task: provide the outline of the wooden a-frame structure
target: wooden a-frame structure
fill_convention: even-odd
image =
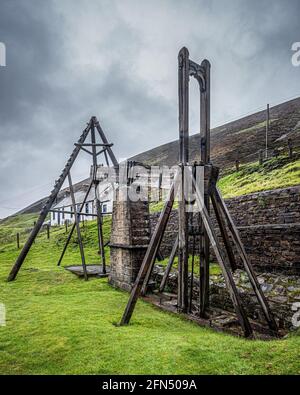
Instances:
[[[210,159],[210,64],[206,59],[200,65],[190,60],[188,51],[185,47],[180,50],[178,58],[179,128],[179,145],[180,149],[178,173],[171,188],[146,252],[140,269],[121,320],[120,325],[128,324],[130,320],[139,296],[145,294],[155,261],[168,221],[176,195],[179,193],[179,220],[178,235],[172,250],[166,270],[161,283],[159,291],[163,291],[177,251],[178,251],[178,283],[177,308],[179,312],[187,313],[191,310],[193,287],[195,246],[196,236],[198,236],[200,270],[199,285],[200,289],[199,311],[200,317],[206,317],[209,301],[209,255],[211,246],[222,271],[234,308],[245,337],[252,337],[253,331],[234,280],[232,273],[237,268],[234,251],[230,242],[233,241],[266,320],[271,333],[276,335],[278,330],[277,325],[266,299],[261,289],[251,264],[249,261],[240,237],[223,199],[217,187],[219,169],[212,165]],[[201,161],[189,165],[189,80],[191,76],[198,80],[200,93],[200,155]],[[210,200],[220,230],[220,234],[225,248],[222,248],[213,225],[210,213]],[[189,180],[192,185],[195,200],[191,203],[186,201],[186,185]],[[192,254],[192,271],[190,281],[188,275],[188,261],[190,253]],[[197,205],[198,212],[194,213],[186,209],[192,205]],[[203,176],[200,183],[196,177],[196,170],[200,170]],[[190,246],[190,237],[193,237],[192,252]]]
[[[74,216],[74,221],[57,265],[60,265],[72,236],[76,228],[80,251],[84,277],[87,281],[88,276],[83,245],[82,240],[80,226],[80,217],[88,215],[97,217],[98,243],[99,253],[101,257],[102,269],[104,275],[106,271],[103,236],[102,231],[102,216],[101,203],[98,196],[97,189],[99,181],[97,179],[98,155],[103,154],[108,167],[112,165],[117,171],[118,163],[114,154],[111,148],[113,144],[109,143],[96,117],[94,115],[88,123],[77,142],[74,149],[61,174],[56,182],[52,191],[40,213],[39,217],[30,235],[11,270],[7,280],[12,281],[15,279],[25,259],[45,220],[49,212],[55,211],[52,207],[66,179],[68,179],[70,194],[72,202],[72,210],[71,212]],[[71,169],[78,155],[81,150],[92,156],[92,170],[91,179],[83,200],[78,211],[77,208],[71,174]],[[94,187],[96,200],[96,214],[88,214],[82,211],[89,194]],[[87,142],[87,138],[90,134],[90,142]],[[100,138],[96,138],[96,130]],[[100,139],[100,143],[96,141]]]

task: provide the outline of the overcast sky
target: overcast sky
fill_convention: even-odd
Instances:
[[[182,46],[187,46],[194,61],[209,59],[212,65],[212,125],[216,126],[265,106],[268,103],[279,103],[300,94],[300,67],[293,67],[291,45],[300,40],[300,0],[223,1],[191,0],[184,1],[144,0],[131,1],[127,0],[0,0],[0,41],[6,45],[6,67],[0,67],[0,218],[6,216],[48,194],[72,150],[75,142],[91,116],[97,115],[109,141],[113,142],[117,158],[127,157],[178,138],[177,116],[177,53]],[[74,180],[85,178],[89,172],[88,158],[83,155],[74,171]],[[198,103],[195,99],[191,107],[191,134],[198,130]],[[197,87],[195,82],[191,87],[191,97],[196,99]]]

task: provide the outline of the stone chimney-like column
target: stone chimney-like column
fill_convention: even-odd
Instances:
[[[144,256],[149,243],[150,237],[149,202],[139,201],[135,202],[128,199],[124,201],[120,198],[122,191],[118,190],[114,199],[112,219],[112,229],[110,241],[110,267],[109,284],[127,291],[130,291],[140,268]]]

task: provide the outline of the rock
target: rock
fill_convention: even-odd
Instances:
[[[286,288],[285,287],[281,285],[277,285],[274,290],[274,292],[279,293],[277,294],[282,294],[286,292]]]
[[[284,296],[273,296],[271,299],[272,301],[277,303],[286,304],[288,300],[288,298]]]
[[[264,277],[260,277],[260,275],[257,279],[259,284],[263,284],[265,282],[265,278]]]
[[[271,284],[264,283],[266,284],[262,284],[261,287],[261,288],[264,293],[268,293],[269,292],[273,289],[273,285]]]

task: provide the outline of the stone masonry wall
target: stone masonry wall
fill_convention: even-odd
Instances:
[[[256,193],[226,200],[227,206],[239,231],[247,253],[251,262],[257,270],[277,271],[291,273],[300,274],[300,186]],[[161,247],[161,253],[165,256],[169,255],[176,236],[178,225],[178,212],[174,210],[171,215]],[[151,230],[153,231],[159,217],[159,213],[150,214]]]

